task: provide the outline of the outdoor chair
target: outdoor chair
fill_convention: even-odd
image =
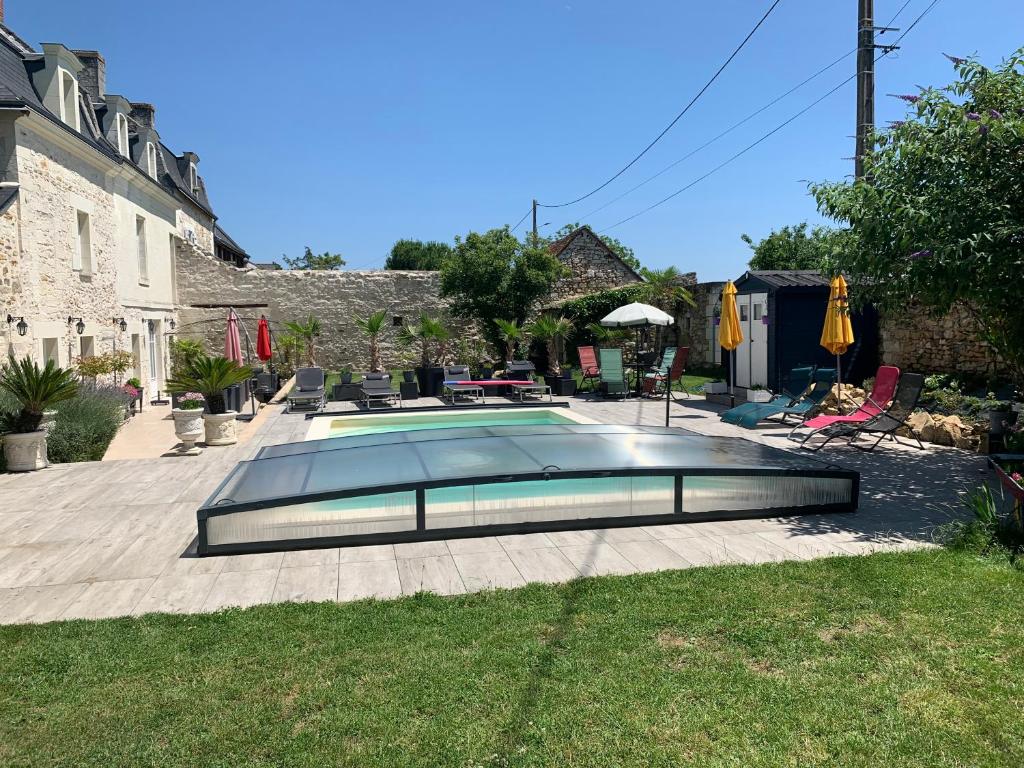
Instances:
[[[735,424],[747,429],[753,429],[763,420],[777,420],[784,425],[791,416],[802,420],[817,411],[831,391],[836,379],[836,370],[831,368],[819,368],[813,373],[811,387],[793,404],[789,406],[775,405],[771,403],[760,404],[743,414]]]
[[[594,391],[599,384],[600,380],[600,368],[598,364],[596,349],[592,346],[582,346],[577,348],[581,368],[582,376],[580,384],[580,391],[582,392],[584,383],[590,382],[590,391]]]
[[[549,400],[553,400],[550,387],[546,383],[534,381],[534,376],[536,369],[533,363],[528,360],[513,361],[508,364],[506,371],[506,378],[512,381],[527,381],[531,383],[513,383],[509,385],[512,391],[519,396],[519,400],[523,402],[525,394],[548,394]]]
[[[804,447],[811,438],[819,435],[830,426],[837,424],[860,424],[881,413],[893,398],[900,378],[900,369],[893,366],[880,366],[876,374],[872,390],[863,404],[850,414],[825,415],[815,416],[795,426],[788,436],[791,439],[800,439],[800,446]],[[804,429],[811,430],[801,438],[795,435],[797,431]],[[817,450],[824,446],[827,441],[810,450]]]
[[[651,393],[655,394],[668,392],[673,398],[677,397],[672,391],[672,382],[681,381],[688,359],[689,347],[667,348],[658,371],[645,375],[645,382],[652,381]],[[688,398],[689,394],[684,387],[681,391],[684,397]]]
[[[298,368],[295,373],[295,383],[288,397],[289,410],[298,410],[302,407],[320,411],[326,403],[325,378],[323,369],[318,367]]]
[[[906,428],[917,443],[916,448],[925,449],[918,433],[909,425],[908,420],[918,403],[924,384],[923,374],[907,373],[901,376],[893,398],[888,407],[860,424],[844,423],[837,423],[825,429],[826,439],[819,449],[833,439],[847,437],[849,445],[864,451],[871,451],[887,437],[900,444],[896,432],[902,428]],[[868,447],[858,445],[854,442],[864,435],[878,435],[877,439]]]
[[[444,367],[444,376],[442,400],[445,392],[449,393],[453,406],[457,395],[463,395],[468,397],[477,396],[485,400],[484,388],[478,384],[472,383],[469,367],[465,365],[457,365]]]
[[[392,391],[390,375],[386,373],[370,372],[363,375],[361,386],[362,399],[368,409],[372,408],[372,403],[377,402],[389,405],[395,401],[402,407],[402,400],[400,392]]]
[[[621,395],[624,399],[630,395],[630,388],[623,365],[622,350],[618,348],[601,348],[599,352],[600,378],[600,391],[607,395]]]
[[[642,394],[654,396],[657,383],[670,373],[671,369],[676,353],[676,348],[666,348],[663,353],[662,357],[657,366],[652,367],[648,373],[643,374],[643,381]]]
[[[771,400],[766,403],[759,403],[747,402],[723,412],[719,417],[727,423],[738,424],[744,416],[751,414],[759,408],[768,405],[786,408],[794,406],[808,389],[815,371],[815,365],[793,368],[784,380],[781,393],[774,395]]]

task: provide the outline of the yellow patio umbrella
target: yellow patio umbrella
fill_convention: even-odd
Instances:
[[[743,335],[740,323],[736,300],[737,289],[731,280],[727,282],[722,291],[721,304],[721,314],[719,326],[719,336],[720,346],[727,351],[733,352],[732,364],[730,368],[730,394],[733,393],[735,378],[735,350],[743,340]]]
[[[838,389],[837,406],[841,413],[841,363],[840,358],[854,342],[854,338],[850,315],[846,280],[840,274],[830,281],[830,294],[820,344],[836,357],[836,365]]]

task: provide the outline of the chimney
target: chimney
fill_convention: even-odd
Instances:
[[[155,130],[155,106],[148,103],[142,103],[132,102],[130,116],[137,124]]]
[[[79,58],[84,67],[79,74],[79,87],[89,94],[90,100],[95,103],[105,101],[105,60],[98,51],[84,50],[76,50],[72,52]]]

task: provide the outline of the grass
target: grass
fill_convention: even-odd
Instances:
[[[752,566],[736,566],[597,579],[448,598],[425,595],[384,603],[277,605],[198,616],[154,615],[140,618],[0,628],[0,764],[7,766],[679,766],[1018,766],[1024,763],[1024,574],[996,561],[947,550]]]

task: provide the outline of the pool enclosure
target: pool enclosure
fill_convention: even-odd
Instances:
[[[253,460],[239,463],[198,511],[198,554],[203,555],[409,541],[498,534],[856,510],[859,474],[796,454],[738,439],[701,437],[675,429],[589,424],[473,427],[369,434],[264,447]]]

